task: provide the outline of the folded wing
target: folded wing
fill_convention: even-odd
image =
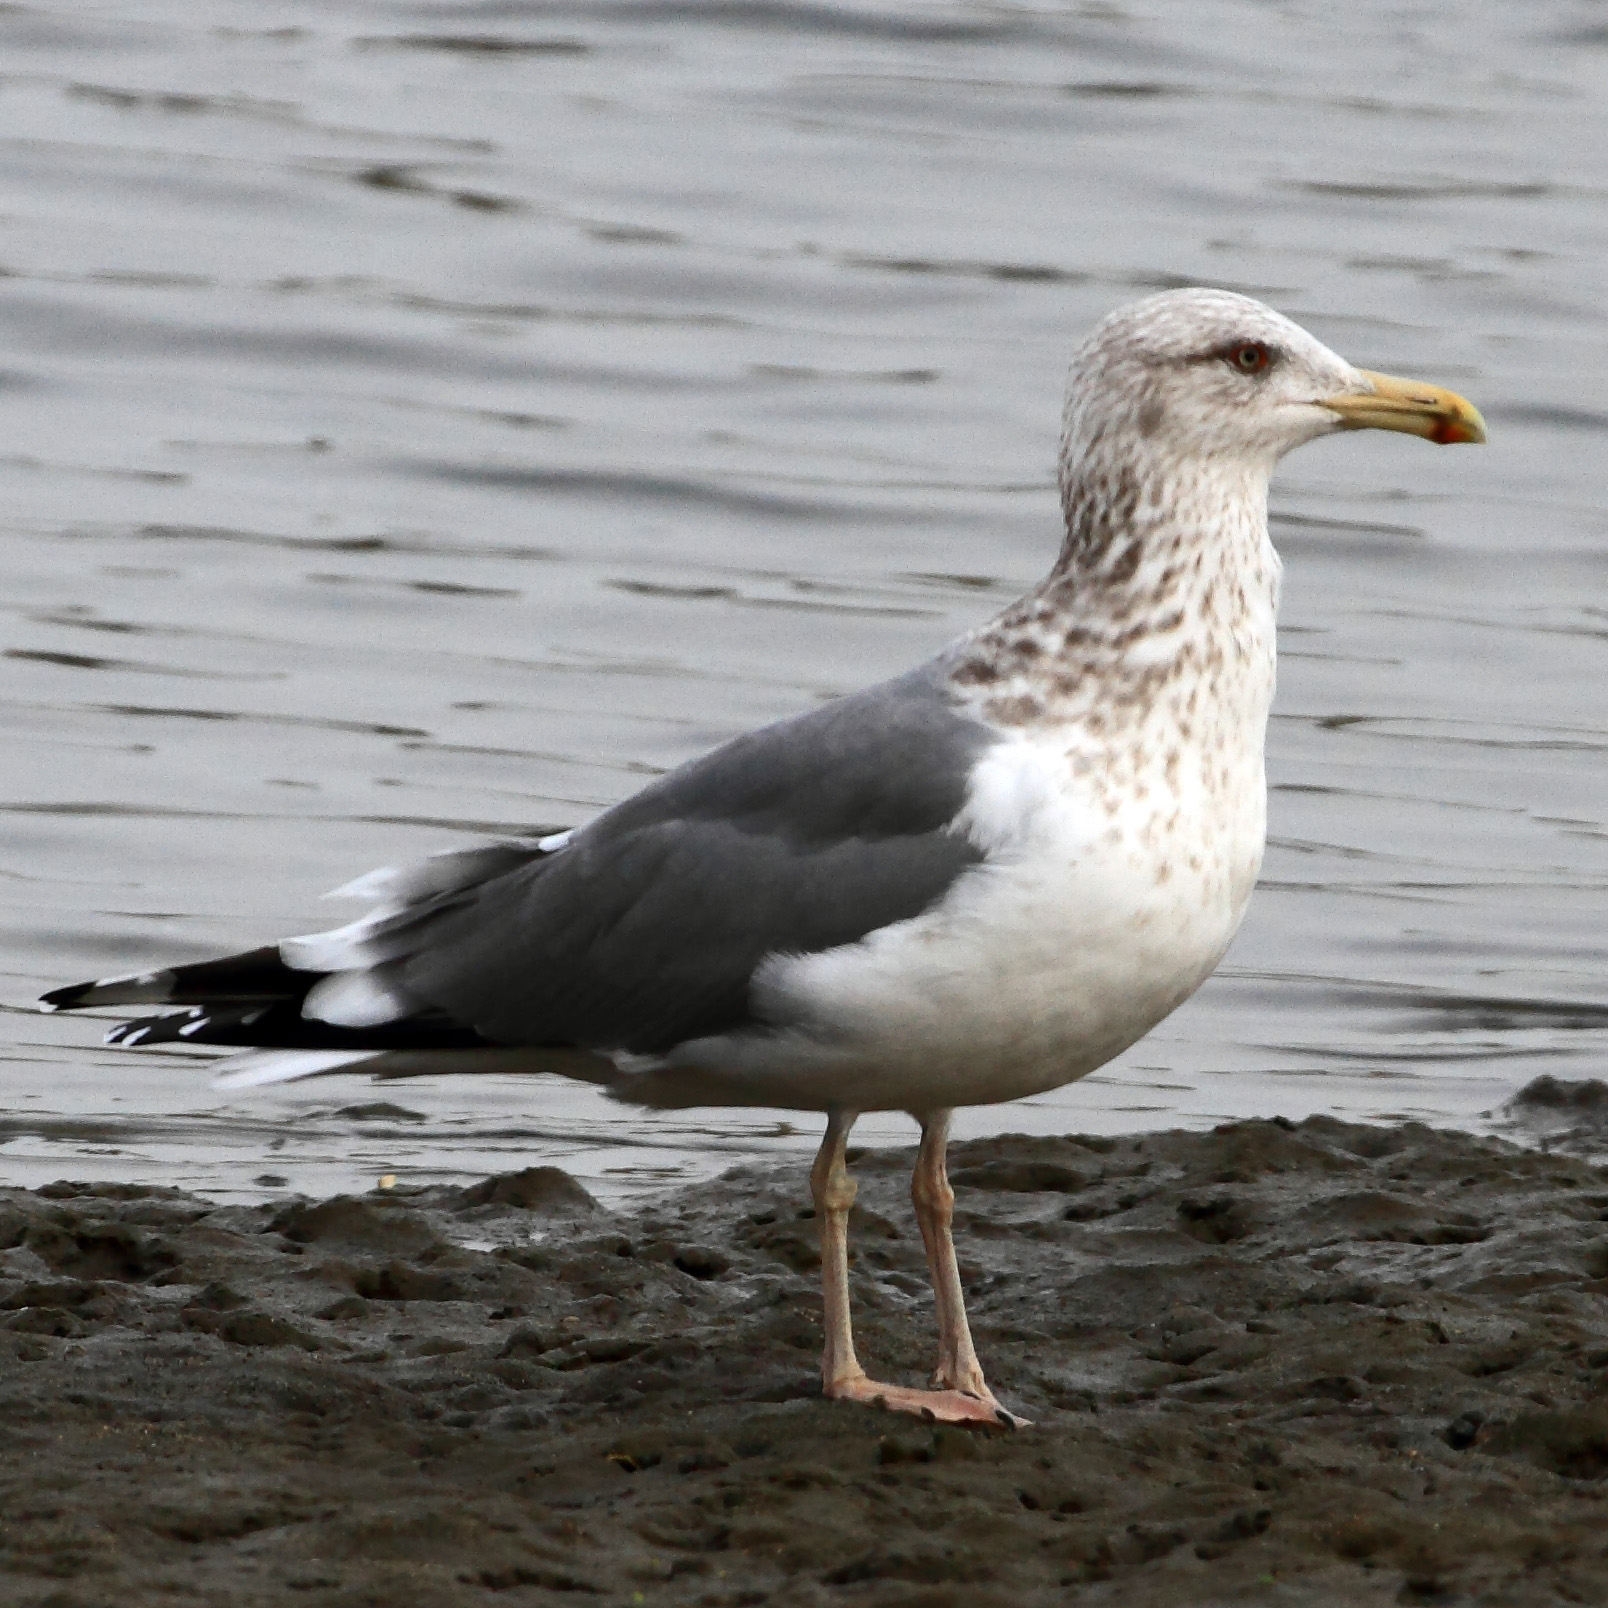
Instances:
[[[766,955],[831,949],[923,912],[981,857],[976,845],[953,829],[977,758],[995,740],[989,731],[954,710],[925,669],[744,736],[673,772],[577,831],[490,843],[361,879],[342,892],[381,900],[377,910],[346,927],[217,961],[54,991],[41,1002],[53,1009],[148,1002],[191,1007],[114,1028],[114,1043],[173,1041],[337,1051],[464,1050],[511,1046],[661,1053],[680,1043],[751,1023],[749,981]]]

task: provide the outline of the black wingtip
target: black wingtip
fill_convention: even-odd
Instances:
[[[70,1010],[83,1003],[85,995],[96,985],[89,983],[61,987],[43,994],[37,1001],[39,1009],[45,1013],[51,1013],[61,1010]]]
[[[163,1003],[172,1000],[175,978],[172,970],[159,970],[151,972],[103,979],[67,986],[47,992],[39,998],[39,1008],[45,1013],[104,1005]]]

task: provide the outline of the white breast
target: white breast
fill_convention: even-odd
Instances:
[[[759,1080],[778,1104],[903,1109],[1005,1101],[1074,1081],[1129,1046],[1192,993],[1216,965],[1239,923],[1260,863],[1266,819],[1259,721],[1254,740],[1205,764],[1175,762],[1165,745],[1137,746],[1122,760],[1092,753],[1077,732],[1037,730],[1002,742],[980,765],[959,823],[987,855],[934,909],[840,948],[807,956],[775,956],[762,967],[754,986],[755,1009],[779,1031],[734,1035],[685,1047],[673,1060]]]
[[[1200,595],[1101,669],[1075,677],[1061,702],[1042,691],[1047,647],[1003,694],[997,683],[975,691],[978,717],[994,721],[1002,739],[979,761],[954,828],[972,839],[985,856],[929,911],[829,952],[768,958],[751,985],[754,1012],[771,1026],[682,1045],[669,1062],[709,1071],[744,1097],[780,1105],[914,1110],[1015,1099],[1078,1079],[1129,1046],[1194,992],[1215,967],[1238,927],[1259,870],[1265,837],[1264,736],[1274,683],[1278,565],[1260,522],[1247,516],[1232,547],[1242,562],[1199,581]],[[1148,698],[1102,696],[1102,688],[1134,687],[1153,669],[1163,672]],[[1016,635],[1039,628],[1031,611],[1026,622],[1006,621]],[[1065,618],[1043,626],[1050,644]]]

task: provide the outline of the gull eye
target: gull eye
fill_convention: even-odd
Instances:
[[[1226,355],[1231,365],[1243,373],[1254,374],[1264,372],[1270,365],[1272,358],[1267,346],[1259,342],[1241,342],[1232,347]]]

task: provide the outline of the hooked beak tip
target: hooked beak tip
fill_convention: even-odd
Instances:
[[[1445,388],[1368,371],[1359,371],[1373,389],[1325,398],[1319,404],[1339,416],[1342,428],[1358,429],[1373,428],[1413,434],[1439,444],[1484,443],[1487,439],[1486,425],[1478,410],[1462,396]]]

